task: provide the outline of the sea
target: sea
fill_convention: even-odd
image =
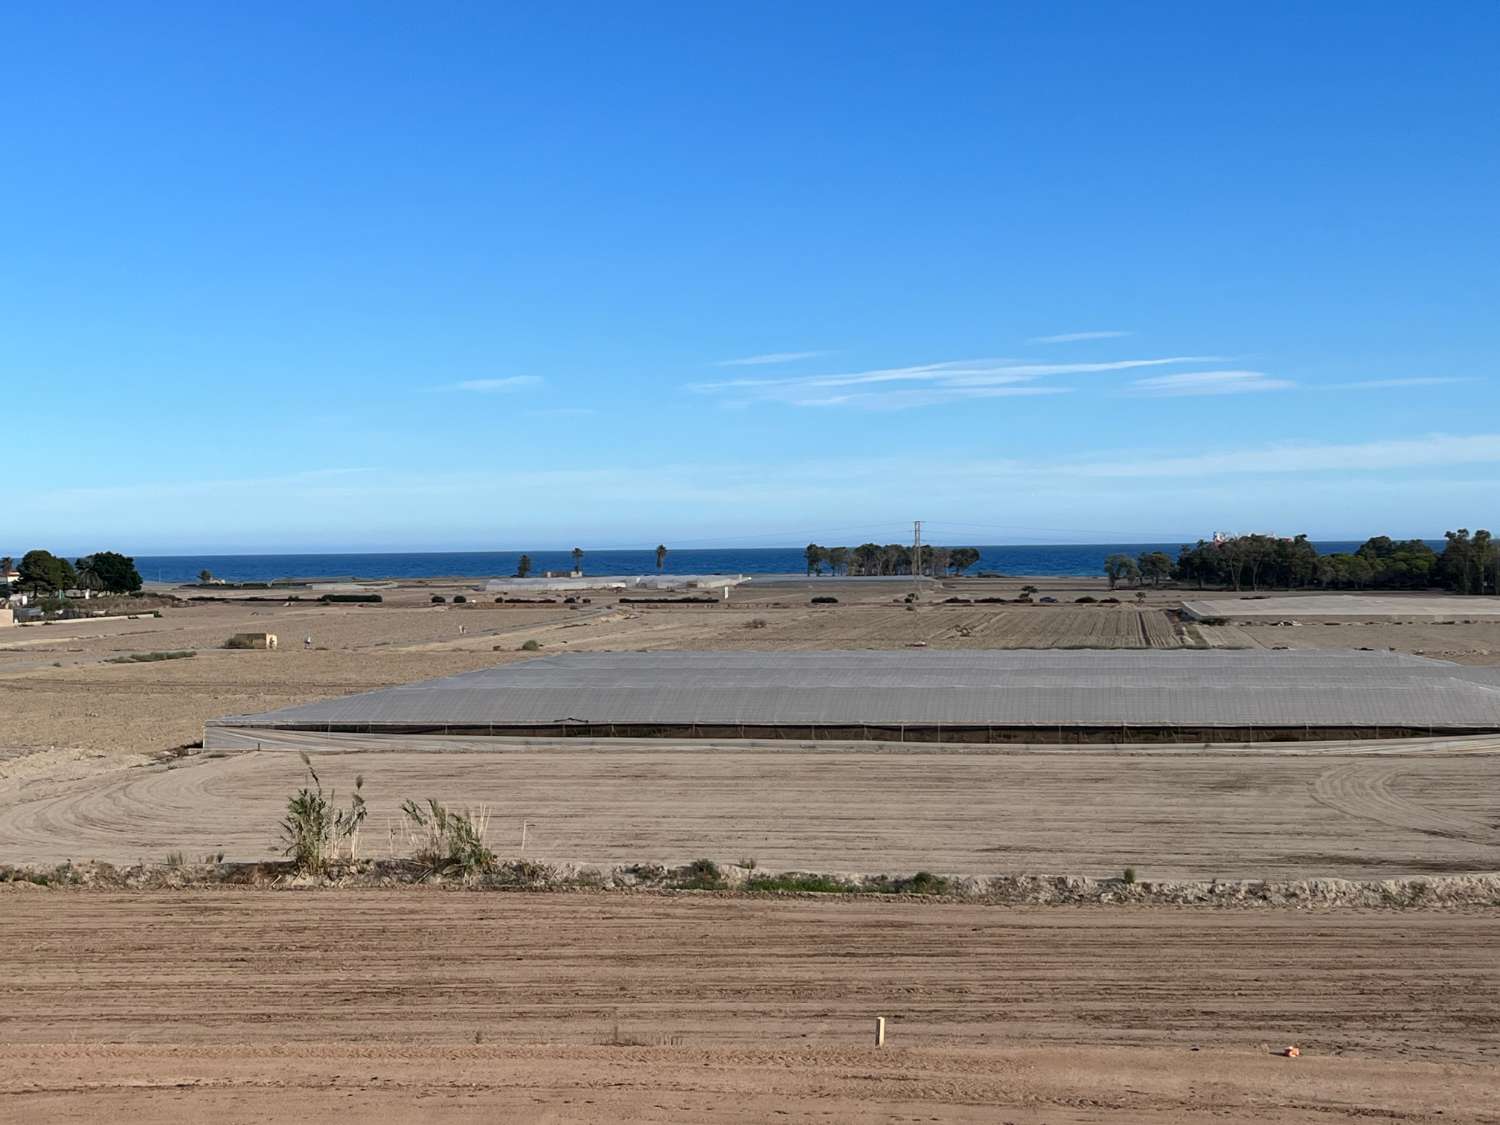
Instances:
[[[146,582],[181,583],[195,581],[202,570],[231,582],[270,581],[281,579],[384,579],[498,577],[514,575],[521,551],[441,552],[136,556],[137,567]],[[1103,576],[1105,560],[1112,554],[1163,551],[1175,559],[1181,542],[1048,545],[979,545],[980,561],[966,572],[1035,577],[1078,577]],[[669,574],[803,574],[806,570],[803,547],[761,548],[669,549],[662,570]],[[630,575],[656,573],[655,550],[584,550],[584,573]],[[572,568],[569,550],[530,550],[533,575]],[[1320,554],[1353,551],[1360,545],[1357,541],[1315,542]]]

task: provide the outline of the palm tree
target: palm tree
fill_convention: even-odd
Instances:
[[[574,546],[571,553],[574,571],[581,573],[581,563],[584,556],[583,550],[579,547]]]
[[[100,590],[103,586],[102,579],[96,567],[94,557],[90,555],[76,560],[76,579],[79,587],[88,590]]]
[[[662,571],[665,557],[668,552],[664,545],[659,544],[655,550],[656,566],[659,573]]]

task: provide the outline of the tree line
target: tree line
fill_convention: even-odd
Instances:
[[[821,575],[825,573],[836,576],[909,575],[913,573],[913,547],[909,545],[868,543],[855,547],[828,547],[810,543],[805,550],[807,575]],[[959,575],[979,561],[980,551],[972,547],[957,547],[925,546],[921,549],[920,574],[936,577],[944,574]]]
[[[99,552],[81,557],[72,562],[45,550],[27,551],[17,566],[10,557],[0,558],[0,570],[7,574],[14,569],[19,575],[17,585],[21,591],[41,596],[77,589],[117,594],[137,593],[142,589],[142,580],[133,558],[111,551]]]
[[[1304,534],[1289,539],[1263,535],[1243,535],[1182,546],[1175,563],[1163,552],[1110,555],[1104,570],[1112,589],[1122,583],[1158,585],[1167,578],[1182,583],[1239,590],[1316,588],[1337,589],[1443,589],[1460,594],[1500,594],[1500,545],[1487,530],[1445,532],[1445,547],[1440,553],[1420,539],[1394,540],[1387,536],[1372,537],[1353,552],[1321,554]]]

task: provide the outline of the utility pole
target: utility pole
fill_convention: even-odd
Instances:
[[[916,520],[914,524],[914,541],[912,559],[912,572],[914,580],[914,586],[916,586],[921,573],[921,531],[922,521]]]

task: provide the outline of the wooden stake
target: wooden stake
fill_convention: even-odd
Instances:
[[[883,1047],[885,1042],[886,1019],[883,1017],[877,1017],[875,1021],[875,1047]]]

